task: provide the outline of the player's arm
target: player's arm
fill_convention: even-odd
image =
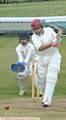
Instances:
[[[51,48],[51,43],[48,43],[44,44],[38,39],[33,36],[32,39],[34,46],[38,51],[41,51],[49,48],[50,46]]]
[[[45,50],[51,47],[53,45],[50,43],[46,43],[48,44],[43,44],[37,49],[40,51]]]
[[[52,38],[50,39],[52,39],[49,43],[43,44],[42,43],[38,50],[40,51],[45,50],[53,46],[53,41],[56,41],[56,35],[57,35],[54,30],[50,27],[48,27],[48,29],[50,32],[52,36]],[[54,47],[55,47],[55,46],[54,45]]]
[[[21,51],[16,48],[17,58],[18,56],[18,61],[21,62],[23,61],[23,57]]]
[[[37,49],[40,51],[45,50],[53,46],[53,47],[57,47],[60,46],[59,40],[62,36],[63,32],[63,30],[59,29],[57,34],[54,32],[52,28],[49,28],[50,31],[52,35],[52,42],[44,44],[43,44]]]
[[[59,29],[57,34],[54,32],[52,28],[50,28],[50,30],[52,34],[52,41],[53,39],[52,43],[49,43],[41,45],[38,50],[40,51],[45,50],[52,46],[55,47],[59,46],[59,43],[58,42],[61,37],[62,37],[63,31],[62,29]],[[57,41],[56,43],[54,42]]]
[[[34,50],[34,48],[30,48],[32,49],[28,49],[30,50],[28,51],[26,56],[25,61],[26,64],[29,63],[33,56]]]

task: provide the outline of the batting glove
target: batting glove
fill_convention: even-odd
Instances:
[[[23,62],[21,62],[22,65],[26,65],[25,64],[24,60]]]

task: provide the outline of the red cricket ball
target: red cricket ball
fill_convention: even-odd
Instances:
[[[9,109],[9,105],[8,104],[4,104],[3,107],[6,111],[7,110]]]

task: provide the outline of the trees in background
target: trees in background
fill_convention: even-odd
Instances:
[[[24,2],[22,3],[27,2],[43,2],[46,1],[44,2],[49,1],[59,1],[57,0],[0,0],[0,3],[15,3]],[[61,1],[63,0],[59,0]]]
[[[0,3],[7,3],[9,1],[7,0],[0,0]]]

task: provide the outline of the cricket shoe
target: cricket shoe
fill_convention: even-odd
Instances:
[[[26,95],[26,91],[24,90],[20,90],[19,95],[19,96],[23,96]]]
[[[42,102],[43,107],[49,107],[49,105],[45,103]]]
[[[50,106],[47,100],[45,101],[42,100],[42,103],[43,107],[49,107]]]
[[[42,103],[43,107],[48,107],[50,106],[46,103]]]

